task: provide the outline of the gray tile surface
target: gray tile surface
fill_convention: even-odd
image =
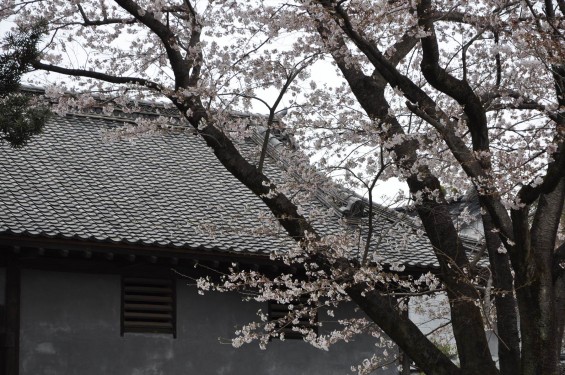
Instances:
[[[41,135],[34,137],[23,149],[15,149],[0,143],[0,233],[166,246],[216,251],[263,253],[286,250],[295,243],[279,228],[264,230],[265,222],[260,217],[272,217],[269,211],[257,197],[225,170],[202,140],[188,132],[172,134],[156,134],[135,139],[109,142],[102,137],[106,130],[125,124],[118,119],[68,115],[64,117],[53,115]],[[394,262],[428,267],[438,265],[426,239],[415,235],[415,229],[396,212],[383,208],[377,208],[373,254],[384,263]],[[334,208],[340,204],[338,198],[320,190],[307,208]],[[338,233],[341,229],[337,215],[330,223],[318,223],[319,231],[325,234]],[[271,158],[266,171],[276,180],[282,173]],[[251,153],[251,145],[242,145],[245,152]]]

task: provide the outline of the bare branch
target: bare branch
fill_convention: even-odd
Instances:
[[[135,84],[160,92],[164,91],[161,85],[146,79],[137,77],[131,77],[113,76],[105,73],[80,69],[71,69],[49,64],[46,64],[39,61],[36,61],[31,64],[35,69],[58,73],[70,76],[75,76],[91,78],[111,83],[122,84]]]
[[[81,4],[77,4],[79,11],[84,22],[78,24],[84,26],[97,26],[115,24],[133,24],[137,22],[134,18],[123,19],[119,18],[108,18],[104,17],[103,19],[99,20],[90,20],[87,16]]]

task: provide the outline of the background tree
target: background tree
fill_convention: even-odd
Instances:
[[[6,52],[0,54],[0,138],[8,142],[15,147],[23,146],[31,136],[40,132],[49,112],[47,108],[32,100],[31,96],[19,93],[21,77],[31,69],[30,63],[39,57],[39,52],[36,47],[41,37],[46,31],[46,22],[39,21],[26,28],[21,28],[15,33],[8,33],[5,38],[3,47]]]
[[[446,0],[339,1],[333,0],[236,2],[232,0],[202,1],[85,0],[70,2],[54,0],[11,1],[1,7],[0,14],[24,31],[50,19],[39,53],[28,63],[34,70],[61,74],[72,78],[74,89],[113,99],[115,104],[155,94],[168,98],[213,150],[221,163],[238,179],[261,198],[302,251],[289,261],[306,261],[307,283],[284,276],[272,281],[255,274],[235,273],[227,278],[230,284],[251,285],[262,293],[257,298],[277,297],[284,302],[308,292],[311,299],[352,300],[424,371],[431,374],[557,374],[564,320],[563,269],[565,246],[555,243],[565,196],[564,115],[564,1],[483,1],[473,2]],[[363,263],[351,256],[358,244],[343,238],[339,241],[317,233],[300,201],[285,194],[285,180],[280,187],[241,155],[228,134],[242,132],[242,125],[225,119],[230,110],[249,108],[249,98],[258,97],[270,89],[280,92],[300,60],[315,55],[335,66],[340,74],[323,85],[316,77],[317,67],[301,70],[284,91],[300,106],[289,113],[287,124],[316,153],[321,170],[342,171],[344,181],[372,188],[374,178],[398,177],[407,183],[423,227],[440,263],[440,278],[449,302],[451,324],[459,361],[457,366],[404,315],[399,291],[386,289],[392,282],[417,295],[421,289],[396,278],[376,262]],[[492,284],[481,282],[482,269],[465,253],[461,236],[449,213],[447,201],[471,187],[478,192]],[[488,318],[481,306],[485,294],[495,296],[500,365],[497,369],[488,350],[485,328]],[[60,101],[56,111],[64,114],[66,106],[88,105],[85,95]],[[347,339],[366,325],[366,319],[345,326],[339,339]],[[242,331],[242,342],[254,338],[266,341],[249,327]],[[331,339],[310,337],[311,342],[324,348]],[[432,277],[419,280],[428,288],[437,286]],[[304,181],[311,184],[312,172],[302,167]],[[267,326],[267,331],[277,335],[276,327]],[[306,306],[295,313],[308,315]],[[50,87],[47,95],[54,95],[58,90]]]

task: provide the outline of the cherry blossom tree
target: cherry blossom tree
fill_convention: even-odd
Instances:
[[[263,201],[298,246],[282,256],[301,270],[270,279],[253,271],[232,271],[218,288],[233,289],[246,285],[258,293],[256,299],[290,302],[307,293],[310,303],[323,300],[330,306],[350,299],[363,310],[368,318],[345,321],[342,330],[331,337],[319,337],[305,328],[306,340],[323,348],[338,340],[346,340],[376,324],[423,371],[430,374],[557,374],[565,316],[564,276],[565,248],[558,236],[565,195],[564,117],[565,93],[565,1],[533,1],[483,0],[474,2],[451,0],[304,0],[300,1],[84,0],[9,0],[0,5],[0,18],[13,23],[18,36],[44,26],[35,57],[23,62],[23,71],[35,71],[30,81],[45,83],[42,72],[69,77],[65,87],[60,83],[48,86],[48,96],[69,88],[82,94],[60,101],[55,111],[63,114],[68,107],[88,107],[93,92],[116,106],[145,97],[167,98],[204,140],[227,169]],[[270,126],[283,96],[289,112],[284,121],[288,131],[294,132],[306,154],[315,156],[318,169],[296,168],[305,184],[329,183],[318,176],[323,171],[371,194],[378,181],[395,177],[406,183],[425,232],[440,265],[439,280],[425,275],[417,281],[400,279],[394,269],[379,264],[370,253],[378,244],[372,233],[379,228],[362,231],[365,254],[355,256],[359,244],[349,236],[331,237],[316,230],[314,214],[300,204],[300,197],[287,194],[297,179],[278,182],[243,156],[233,139],[233,134],[243,134],[249,125],[229,119],[233,110],[247,110],[258,97],[270,109]],[[458,359],[455,363],[406,316],[404,296],[431,293],[435,290],[445,292]],[[479,263],[464,251],[462,237],[449,212],[448,202],[471,188],[478,192],[487,261]],[[254,339],[264,343],[279,332],[277,325],[262,321],[243,327],[238,344]],[[495,320],[499,342],[499,365],[494,364],[484,330]],[[308,302],[295,308],[291,320],[309,316]],[[329,66],[326,75],[336,75],[322,83],[317,74],[321,66]],[[359,372],[369,372],[375,361],[359,366]],[[273,105],[266,97],[273,91],[278,98]],[[212,285],[205,279],[198,282],[204,290]],[[486,300],[492,301],[492,313],[484,308]]]

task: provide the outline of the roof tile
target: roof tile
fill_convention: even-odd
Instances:
[[[294,242],[279,227],[276,234],[253,234],[267,223],[261,217],[272,217],[263,202],[225,170],[202,140],[190,133],[160,134],[140,138],[132,142],[125,140],[106,142],[102,133],[122,125],[123,121],[69,115],[61,118],[53,115],[42,134],[33,138],[25,148],[15,149],[0,143],[0,178],[3,182],[0,186],[0,233],[8,233],[81,238],[87,240],[181,247],[211,251],[227,251],[251,253],[267,253],[271,251],[283,251],[293,246]],[[412,228],[383,208],[377,211],[376,223],[384,238],[374,250],[385,262],[402,261],[427,266],[436,265],[436,260],[428,244],[421,238],[401,240]],[[317,223],[321,234],[338,233],[341,228],[336,219]],[[271,159],[265,168],[273,180],[282,179],[283,171]],[[319,195],[308,205],[313,208],[331,208],[327,203],[330,199]],[[253,145],[243,143],[240,148],[249,156],[255,152]]]

